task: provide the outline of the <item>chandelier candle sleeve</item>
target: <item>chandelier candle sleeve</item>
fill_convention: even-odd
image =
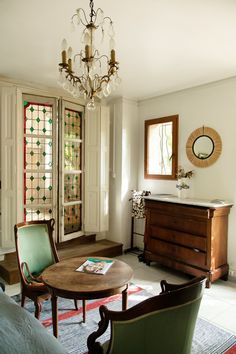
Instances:
[[[91,46],[87,45],[85,47],[85,53],[86,59],[90,59],[91,55],[91,52],[90,47]]]
[[[68,59],[68,71],[72,72],[72,60],[70,59]]]
[[[65,66],[66,62],[66,52],[64,49],[62,52],[62,62]]]
[[[71,93],[74,98],[83,97],[87,102],[87,108],[91,110],[95,109],[95,105],[94,98],[99,98],[106,97],[119,85],[121,80],[118,75],[119,64],[116,60],[115,45],[115,33],[112,20],[109,16],[104,17],[103,9],[99,8],[95,11],[93,0],[89,0],[90,12],[88,16],[82,8],[77,9],[75,14],[71,17],[71,23],[73,30],[76,25],[82,32],[79,51],[74,56],[72,46],[68,46],[66,39],[63,38],[61,52],[62,61],[59,65],[59,83],[63,88]],[[97,43],[103,41],[105,33],[108,37],[108,55],[100,53],[97,47]],[[98,37],[99,31],[101,39]]]
[[[111,62],[115,63],[115,51],[113,48],[111,51]]]
[[[67,57],[66,53],[67,47],[67,43],[66,39],[63,39],[61,47],[62,51],[62,65],[66,65],[67,61]]]

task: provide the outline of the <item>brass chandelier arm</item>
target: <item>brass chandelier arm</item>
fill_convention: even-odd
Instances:
[[[109,20],[111,25],[113,24],[113,23],[112,19],[108,16],[107,16],[105,17],[104,17],[103,21],[107,20],[108,19]]]
[[[95,23],[96,23],[99,12],[101,12],[103,15],[103,10],[100,8],[98,8],[95,14],[94,24]],[[103,19],[104,21],[104,18]]]
[[[83,80],[84,80],[88,79],[83,75],[79,76],[75,75],[67,69],[65,69],[66,73],[66,78],[67,78],[71,81],[76,82],[74,83],[78,82],[83,85]],[[96,74],[96,78],[101,80],[101,85],[104,81],[108,82],[110,80],[110,76],[112,75],[107,74],[109,75],[98,76],[100,75]],[[91,79],[89,78],[91,85]],[[107,80],[104,79],[107,78]],[[99,88],[101,86],[100,84]]]
[[[82,58],[83,53],[82,55],[82,53],[78,53],[74,55],[73,59],[74,63],[77,56],[78,57]]]
[[[107,63],[109,63],[109,57],[108,56],[104,54],[105,55],[100,55],[102,56],[95,58],[97,57],[93,57],[96,61],[100,60],[99,61],[103,58],[106,58],[107,59]]]
[[[97,57],[95,56],[97,51],[98,54],[98,50],[95,50],[94,55],[89,58],[90,60],[92,59],[96,61],[99,61],[100,62],[102,58],[105,58],[107,62],[107,64],[111,65],[110,64],[109,57],[106,55],[105,54],[100,56],[101,57]],[[78,57],[83,58],[83,53],[78,53],[74,55],[73,60],[75,63],[75,58]],[[86,59],[83,60],[82,58],[82,60],[88,62],[86,61],[90,61]],[[115,62],[113,63],[117,64],[119,63]]]
[[[73,74],[73,71],[70,70],[68,66],[68,64],[62,64],[62,63],[58,65],[60,65],[62,66],[66,73],[67,74],[66,77],[67,78],[76,82],[79,81],[81,84],[81,78],[83,77],[85,79],[84,75],[80,76],[80,77]],[[99,76],[101,75],[96,74],[95,77],[100,78],[101,81],[101,85],[103,81],[106,81],[103,79],[108,78],[108,82],[109,81],[111,76],[115,73],[113,71],[114,67],[117,71],[118,69],[118,62],[112,63],[111,62],[109,63],[110,67],[107,75]],[[108,59],[109,58],[105,55],[104,55],[99,58],[96,60],[100,60],[100,58],[105,57]],[[76,54],[79,55],[81,54]]]
[[[72,78],[79,78],[78,76],[74,75],[73,76],[73,71],[70,69],[68,64],[66,64],[60,63],[59,66],[61,66],[61,70],[65,69],[64,70],[67,74],[66,78],[70,76]],[[108,75],[104,75],[104,77],[108,76],[109,77],[114,74],[113,69],[117,70],[119,69],[118,64],[119,64],[118,62],[114,62],[108,61],[108,63],[110,67],[108,71]],[[99,59],[99,62],[101,58],[104,57],[108,60],[109,58],[105,55],[102,56],[98,58],[95,58],[97,62]],[[80,52],[79,54],[76,54],[75,57],[77,56],[81,56]],[[100,77],[102,77],[101,76],[97,74],[94,76]],[[83,76],[84,75],[80,76],[83,77]]]
[[[85,11],[81,8],[79,8],[78,10],[77,8],[77,13],[72,16],[76,16],[78,17],[80,22],[86,27],[87,26],[89,22],[86,15]],[[85,21],[87,22],[85,23],[84,23],[81,16],[79,16],[79,12],[81,11],[83,13]]]
[[[74,23],[74,18],[79,16],[78,15],[76,12],[71,18],[71,23]]]
[[[95,48],[94,55],[94,59],[96,54],[96,52],[99,56],[99,51],[96,49]]]
[[[102,85],[104,82],[108,83],[109,81],[109,77],[110,76],[106,75],[102,77],[100,83],[99,87],[98,85],[98,90],[101,90],[102,89]]]

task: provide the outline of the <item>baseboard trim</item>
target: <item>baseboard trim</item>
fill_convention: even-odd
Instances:
[[[229,280],[232,281],[236,282],[236,270],[230,269],[229,270]]]
[[[5,254],[11,253],[15,252],[15,248],[0,248],[0,257],[3,256],[3,258]]]

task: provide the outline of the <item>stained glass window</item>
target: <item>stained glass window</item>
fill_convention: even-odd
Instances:
[[[65,108],[64,113],[64,178],[63,176],[64,184],[64,234],[81,231],[81,172],[81,160],[82,156],[81,152],[82,150],[81,146],[82,140],[82,132],[81,128],[82,120],[81,113],[77,111]]]
[[[53,159],[52,146],[53,148],[53,109],[52,105],[42,104],[24,101],[24,216],[26,221],[35,220],[48,219],[52,217],[53,195],[53,181],[52,177]]]

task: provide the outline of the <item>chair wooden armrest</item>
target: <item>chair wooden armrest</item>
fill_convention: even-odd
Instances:
[[[170,291],[178,290],[179,289],[184,287],[189,286],[198,282],[200,278],[201,279],[205,279],[205,277],[203,275],[202,277],[194,278],[191,280],[185,283],[177,284],[168,283],[166,280],[161,280],[160,284],[162,292],[161,290],[160,294],[164,294]]]
[[[42,283],[42,281],[38,278],[40,277],[34,277],[31,273],[29,269],[28,264],[25,262],[24,261],[21,265],[21,268],[23,276],[25,283],[30,284],[33,282]],[[25,273],[24,268],[25,268],[28,274],[28,279],[25,275]]]
[[[89,351],[88,353],[91,354],[103,354],[103,349],[100,343],[101,342],[96,342],[96,339],[100,337],[107,329],[109,324],[109,318],[105,317],[108,312],[109,311],[106,306],[102,305],[101,305],[99,309],[99,311],[101,319],[98,324],[98,328],[96,332],[91,333],[89,337],[88,336],[87,344]]]

